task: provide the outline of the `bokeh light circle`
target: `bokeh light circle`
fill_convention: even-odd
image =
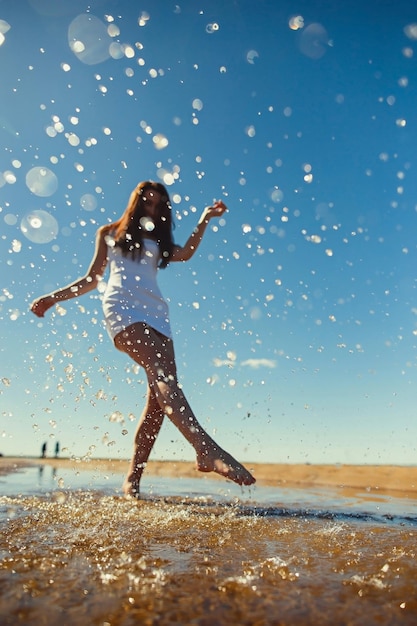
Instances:
[[[21,231],[26,238],[32,242],[40,244],[48,243],[54,239],[55,239],[58,233],[58,221],[50,214],[43,210],[33,210],[22,218],[20,225]]]
[[[284,197],[284,194],[282,190],[278,188],[275,187],[271,192],[270,197],[271,195],[271,200],[276,203],[278,203],[282,201]]]
[[[255,50],[249,50],[246,55],[247,62],[253,65],[258,57],[259,57],[259,53]]]
[[[47,197],[53,195],[56,191],[58,187],[58,180],[55,174],[49,168],[37,166],[28,171],[26,178],[26,184],[30,191],[34,194],[41,197]]]
[[[312,23],[302,31],[299,44],[300,50],[304,55],[314,60],[317,60],[324,56],[329,46],[329,38],[326,30],[320,23]]]
[[[110,48],[112,40],[108,33],[107,26],[95,16],[87,14],[80,14],[71,23],[68,29],[68,41],[70,49],[80,61],[88,65],[94,65],[102,62],[110,58]]]
[[[93,194],[89,194],[87,193],[82,196],[80,200],[80,204],[82,208],[86,211],[93,211],[96,209],[97,205],[97,199]]]
[[[208,34],[212,34],[218,31],[219,29],[219,24],[217,23],[209,23],[208,25],[207,23],[206,29],[205,29]]]
[[[152,219],[148,217],[144,216],[140,220],[141,227],[148,232],[154,231],[155,225]]]
[[[17,216],[9,213],[4,216],[4,221],[7,225],[12,226],[16,224],[18,220]]]
[[[6,21],[2,19],[0,19],[0,32],[3,36],[4,35],[9,31],[11,27],[9,23]]]

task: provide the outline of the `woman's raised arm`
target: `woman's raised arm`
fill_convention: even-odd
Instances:
[[[211,206],[205,208],[200,218],[196,227],[184,246],[175,246],[169,262],[186,261],[188,260],[193,256],[202,240],[205,231],[210,220],[215,217],[221,217],[227,210],[227,206],[221,201],[217,201]]]
[[[95,249],[94,255],[86,274],[72,283],[51,293],[34,300],[30,307],[31,311],[39,317],[43,317],[46,311],[58,302],[78,297],[95,289],[99,281],[103,274],[107,264],[107,245],[105,239],[105,230],[102,228],[97,231]]]

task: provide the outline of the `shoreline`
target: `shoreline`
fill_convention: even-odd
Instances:
[[[403,498],[417,499],[417,466],[379,465],[310,464],[254,463],[245,463],[256,478],[259,486],[286,488],[334,488],[345,491],[365,491],[371,494],[381,493]],[[0,476],[29,467],[46,465],[56,468],[117,473],[122,476],[127,470],[129,461],[120,459],[37,458],[33,457],[0,457]],[[196,471],[194,463],[189,461],[153,460],[147,463],[146,473],[151,476],[194,478],[217,480],[226,480],[213,472],[203,473]]]

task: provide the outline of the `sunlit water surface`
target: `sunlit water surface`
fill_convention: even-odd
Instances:
[[[285,625],[308,624],[417,624],[417,580],[416,551],[417,519],[415,502],[366,493],[348,495],[333,491],[258,487],[243,490],[235,485],[214,480],[145,477],[142,500],[126,500],[120,496],[121,475],[29,468],[1,478],[0,517],[1,552],[0,577],[0,624],[98,624],[122,625],[145,624],[279,624]]]

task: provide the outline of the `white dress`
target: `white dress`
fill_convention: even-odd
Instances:
[[[135,260],[123,256],[120,248],[108,244],[108,254],[110,270],[110,276],[103,297],[102,304],[107,330],[113,341],[117,334],[136,322],[144,322],[157,331],[170,338],[172,337],[168,306],[161,293],[157,283],[157,273],[160,256],[158,242],[145,238],[142,244],[142,256]]]

